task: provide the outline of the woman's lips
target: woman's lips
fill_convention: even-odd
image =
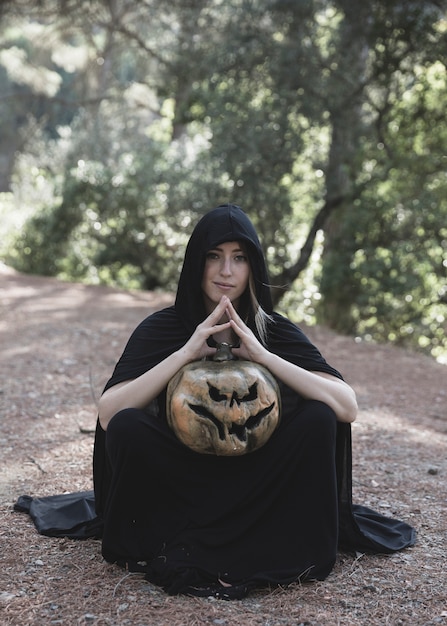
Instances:
[[[233,286],[235,285],[223,283],[216,283],[218,282],[214,283],[216,287],[222,290],[229,290],[235,287]]]

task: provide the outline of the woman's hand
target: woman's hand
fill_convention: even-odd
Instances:
[[[230,320],[220,323],[221,320],[227,311],[228,304],[232,305],[230,301],[227,297],[223,296],[219,303],[209,316],[200,324],[197,327],[193,334],[180,351],[188,363],[189,362],[202,359],[215,353],[216,349],[208,346],[207,341],[212,335],[229,329],[231,324]]]
[[[234,354],[240,358],[256,362],[262,364],[262,363],[270,352],[261,344],[252,331],[243,321],[238,314],[231,301],[227,298],[226,312],[230,322],[231,328],[240,340],[240,347],[233,349]]]

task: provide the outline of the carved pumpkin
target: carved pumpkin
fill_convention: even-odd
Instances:
[[[230,344],[219,344],[213,359],[193,362],[180,369],[167,385],[167,416],[168,422],[180,441],[196,452],[226,456],[242,455],[257,449],[266,443],[277,426],[280,418],[280,395],[278,386],[274,377],[266,368],[250,361],[236,359],[232,353]]]

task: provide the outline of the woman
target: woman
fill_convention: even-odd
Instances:
[[[357,408],[354,392],[293,323],[273,311],[266,265],[255,229],[243,211],[235,205],[222,205],[207,213],[196,226],[187,247],[174,305],[148,317],[135,329],[101,397],[95,445],[94,474],[97,513],[104,520],[102,547],[105,560],[118,563],[134,571],[144,571],[148,579],[171,593],[241,597],[256,586],[325,578],[333,568],[339,541],[358,544],[358,548],[394,550],[413,542],[412,529],[393,520],[388,527],[381,517],[364,510],[368,537],[359,530],[350,505],[350,423],[355,419]],[[266,366],[278,381],[282,404],[281,422],[266,445],[244,456],[226,457],[195,453],[177,439],[166,420],[166,388],[170,379],[185,364],[211,356],[222,341],[238,345],[234,355]],[[381,544],[382,535],[389,533],[390,541]]]

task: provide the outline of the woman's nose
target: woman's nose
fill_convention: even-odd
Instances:
[[[221,274],[225,276],[227,276],[231,275],[232,271],[231,266],[231,259],[223,259],[221,267]]]

